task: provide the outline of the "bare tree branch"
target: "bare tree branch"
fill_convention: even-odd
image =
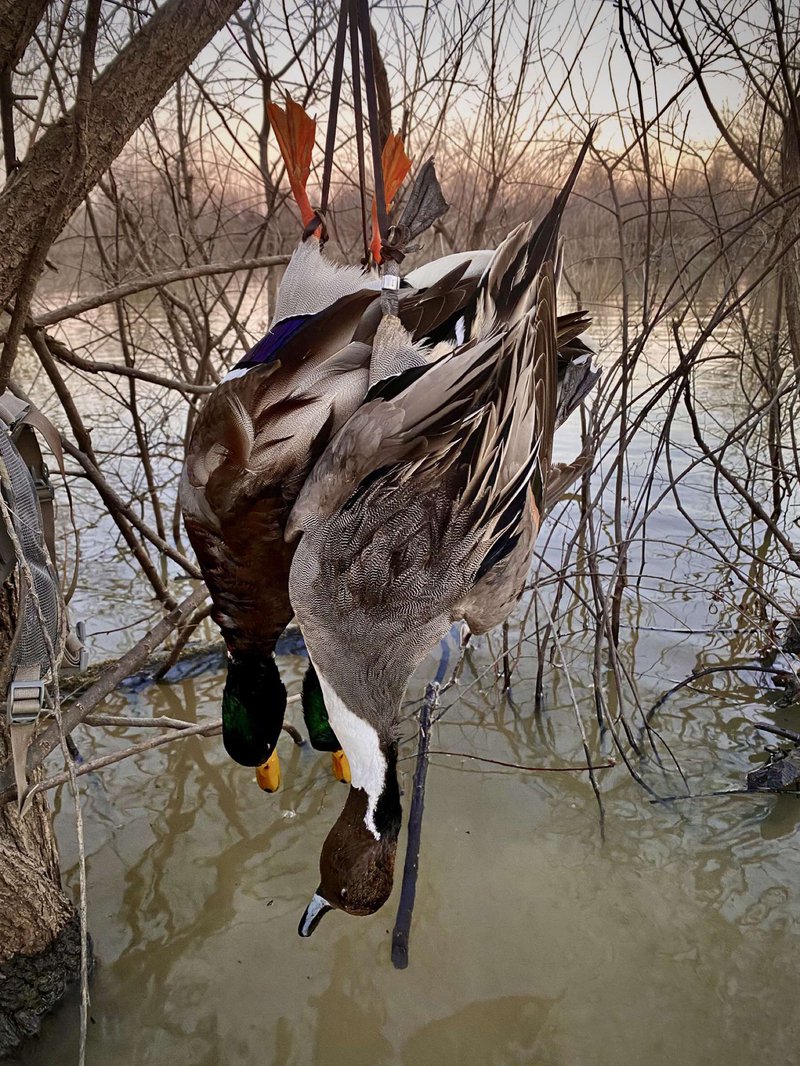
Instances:
[[[79,99],[74,108],[40,138],[0,196],[0,233],[4,234],[0,262],[0,305],[5,304],[18,288],[26,272],[33,266],[31,258],[45,237],[52,240],[142,122],[149,116],[171,84],[183,73],[197,54],[234,12],[242,0],[216,0],[198,5],[194,0],[168,0],[92,85],[92,104],[82,116]],[[7,345],[0,363],[0,389],[6,387],[16,352]],[[65,175],[65,160],[72,159],[78,126],[82,126],[83,159]]]

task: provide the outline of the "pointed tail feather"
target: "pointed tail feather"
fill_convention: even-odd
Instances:
[[[479,294],[477,319],[478,335],[484,336],[499,328],[508,328],[529,310],[535,291],[536,278],[544,263],[549,260],[554,262],[556,278],[560,275],[562,258],[559,246],[559,229],[563,213],[592,140],[596,124],[592,124],[564,186],[555,198],[551,208],[537,227],[532,220],[517,227],[502,243],[497,250],[482,282]]]

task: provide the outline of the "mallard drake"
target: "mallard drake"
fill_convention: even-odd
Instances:
[[[225,377],[199,414],[190,439],[179,488],[184,522],[213,601],[213,617],[222,632],[228,651],[227,674],[222,703],[223,742],[233,760],[256,767],[273,758],[286,707],[286,693],[273,654],[277,639],[293,616],[287,585],[294,547],[283,539],[289,513],[312,466],[361,401],[372,383],[426,361],[419,347],[409,346],[404,351],[372,350],[378,323],[380,281],[375,273],[335,264],[324,252],[313,228],[315,218],[306,191],[315,125],[302,109],[288,100],[285,112],[273,105],[270,112],[307,234],[294,251],[282,281],[270,330]],[[401,296],[401,318],[417,345],[444,335],[474,298],[484,268],[480,253],[428,268],[420,282],[407,284]],[[311,705],[321,703],[321,693],[312,670],[304,687],[304,709],[313,740],[325,734]],[[394,170],[386,176],[387,195],[394,195],[405,158],[393,143]],[[280,779],[275,762],[260,777],[268,789]]]
[[[289,593],[321,686],[331,723],[349,759],[352,781],[344,809],[324,843],[320,860],[321,883],[300,922],[299,933],[308,937],[325,912],[334,907],[355,915],[371,914],[384,904],[391,890],[401,811],[396,768],[400,712],[407,685],[414,671],[456,621],[465,621],[472,633],[481,634],[506,619],[520,597],[528,575],[534,543],[548,500],[554,430],[584,396],[596,375],[585,358],[559,399],[559,334],[556,299],[561,214],[589,144],[588,138],[565,186],[541,225],[523,224],[500,245],[479,286],[475,312],[464,343],[435,362],[409,369],[374,385],[359,408],[326,446],[301,490],[288,523],[287,540],[297,542],[290,575]],[[374,357],[388,362],[414,344],[400,320],[390,315],[383,318],[374,338]]]

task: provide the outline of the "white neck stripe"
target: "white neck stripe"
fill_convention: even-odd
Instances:
[[[373,727],[349,710],[318,669],[317,671],[330,723],[347,757],[350,768],[352,787],[363,789],[368,797],[365,825],[376,840],[381,839],[374,820],[377,803],[384,790],[388,763],[380,745],[378,733]]]

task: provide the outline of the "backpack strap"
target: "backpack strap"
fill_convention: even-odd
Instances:
[[[56,566],[54,492],[36,433],[46,441],[64,474],[63,454],[57,429],[36,408],[9,393],[0,394],[0,482],[14,528],[8,531],[0,520],[0,578],[4,583],[16,569],[19,576],[20,599],[17,620],[9,653],[10,679],[6,695],[6,715],[10,735],[12,760],[19,806],[27,789],[27,753],[47,696],[47,687],[60,663],[73,670],[85,668],[87,655],[83,642],[83,627],[79,625],[76,633],[67,633],[66,615]],[[36,599],[29,594],[28,575],[32,576]],[[48,644],[55,653],[56,662],[51,664]],[[27,574],[23,572],[23,562],[27,564]]]
[[[56,566],[54,493],[47,465],[43,457],[37,434],[44,439],[56,459],[60,472],[65,475],[64,455],[58,430],[32,403],[21,400],[10,392],[0,393],[0,417],[10,428],[11,436],[33,479],[42,516],[42,530],[47,548],[54,566]]]

